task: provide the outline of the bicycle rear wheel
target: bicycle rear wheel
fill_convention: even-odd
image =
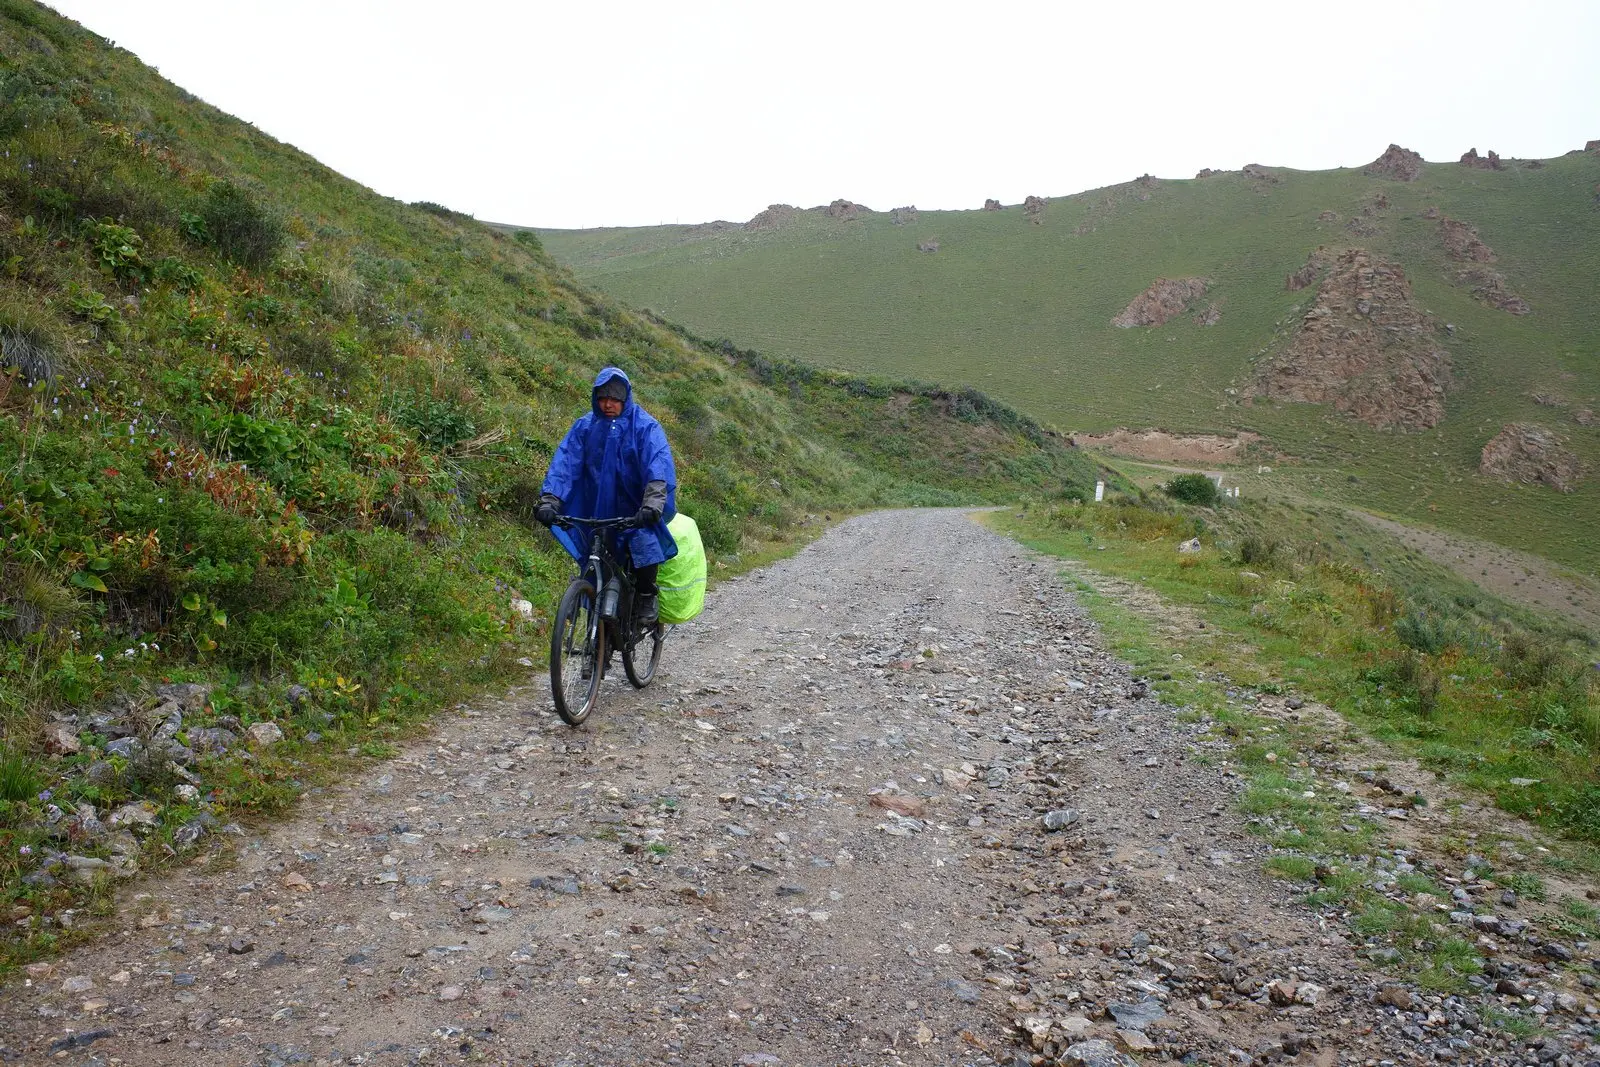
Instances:
[[[643,632],[636,635],[635,640],[625,644],[622,653],[623,665],[628,680],[635,688],[642,689],[651,683],[658,667],[665,635],[665,626],[657,620]]]
[[[579,578],[571,583],[562,598],[554,621],[550,660],[550,683],[556,711],[568,725],[577,726],[584,722],[597,703],[605,652],[605,628],[599,616],[594,585]]]

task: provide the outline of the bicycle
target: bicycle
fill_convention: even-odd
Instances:
[[[609,544],[607,533],[635,528],[633,517],[596,520],[558,515],[553,524],[590,530],[590,551],[561,599],[552,628],[550,666],[551,689],[557,713],[569,726],[580,726],[597,705],[600,683],[608,665],[610,650],[619,648],[627,680],[637,689],[648,687],[656,673],[667,628],[657,619],[644,624],[633,618],[634,594],[631,562],[619,560]],[[648,641],[648,655],[640,658],[641,644]]]

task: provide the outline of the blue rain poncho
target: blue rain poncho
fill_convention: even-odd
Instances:
[[[676,478],[674,462],[666,434],[657,420],[633,401],[631,383],[624,372],[614,367],[606,367],[595,377],[591,398],[592,410],[575,421],[556,450],[541,491],[561,499],[564,514],[586,518],[632,517],[639,510],[647,482],[664,481],[667,489],[666,506],[660,520],[652,526],[619,534],[618,541],[628,546],[635,567],[657,564],[673,557],[678,549],[666,525],[676,513]],[[601,386],[614,378],[622,381],[628,392],[617,418],[606,418],[599,409],[597,393]],[[588,556],[590,538],[587,530],[555,527],[551,533],[576,560]]]

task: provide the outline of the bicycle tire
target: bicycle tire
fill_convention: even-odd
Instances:
[[[551,691],[557,713],[570,726],[580,726],[597,705],[605,654],[606,628],[599,617],[596,593],[592,582],[575,578],[563,595],[552,629],[550,664]]]
[[[623,665],[627,679],[634,688],[642,689],[649,685],[655,676],[659,663],[665,636],[665,627],[660,621],[653,622],[648,631],[632,643],[625,643],[622,652]],[[640,645],[645,641],[649,641],[649,653],[642,670],[635,657]]]

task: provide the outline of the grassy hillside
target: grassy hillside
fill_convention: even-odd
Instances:
[[[1085,458],[985,396],[814,371],[703,343],[586,290],[547,257],[533,233],[501,233],[438,205],[388,201],[164,81],[130,55],[28,0],[0,0],[0,910],[23,953],[45,948],[104,886],[103,873],[181,851],[209,828],[289,803],[345,754],[382,754],[386,738],[450,700],[526,672],[518,659],[542,660],[548,613],[571,565],[527,516],[554,445],[587,402],[595,369],[621,365],[675,442],[682,509],[695,516],[719,565],[792,536],[806,512],[877,505],[1002,500],[1025,490],[1080,495],[1096,473]],[[252,726],[266,737],[248,759],[236,759]]]
[[[1539,552],[1593,573],[1600,568],[1600,542],[1580,519],[1600,513],[1600,423],[1580,426],[1573,415],[1600,402],[1600,189],[1600,155],[1592,152],[1490,172],[1453,163],[1427,164],[1415,183],[1366,176],[1360,170],[1227,172],[1200,179],[1138,182],[1051,200],[1034,226],[1015,205],[1003,211],[922,212],[914,222],[897,226],[886,211],[847,221],[806,211],[772,231],[675,227],[540,232],[553,257],[611,294],[714,336],[724,335],[815,364],[976,386],[1057,429],[1087,431],[1158,426],[1181,431],[1248,429],[1264,434],[1279,471],[1314,492],[1472,532]],[[1243,394],[1259,359],[1282,348],[1316,290],[1288,291],[1284,279],[1322,246],[1365,248],[1404,267],[1419,306],[1433,313],[1456,369],[1445,420],[1432,430],[1406,434],[1377,431],[1314,405],[1250,402]],[[1487,481],[1476,474],[1481,446],[1513,419],[1544,424],[1565,436],[1592,476],[1572,495]],[[1473,226],[1499,259],[1492,265],[1533,309],[1522,317],[1480,303],[1458,277],[1430,209]],[[1221,321],[1205,327],[1187,313],[1159,327],[1118,329],[1110,321],[1155,279],[1206,278]]]

